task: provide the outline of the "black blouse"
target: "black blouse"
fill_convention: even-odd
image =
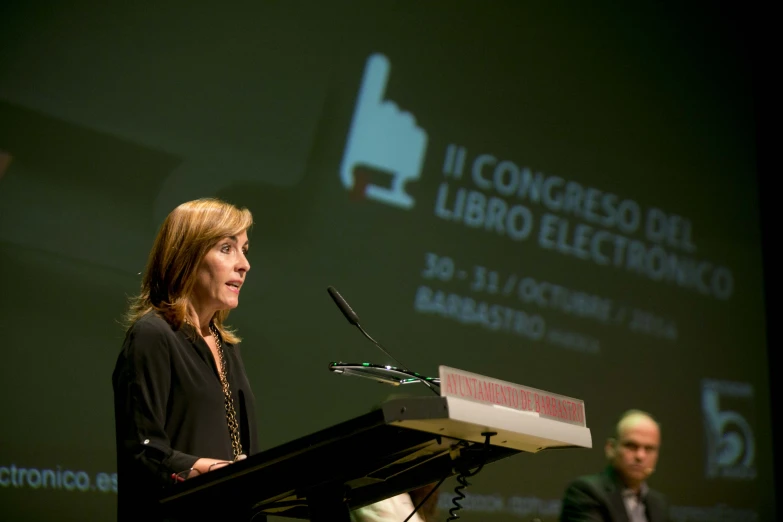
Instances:
[[[155,501],[162,487],[173,482],[172,475],[189,469],[200,457],[233,460],[231,440],[227,424],[224,397],[216,364],[209,347],[193,327],[186,325],[177,330],[155,313],[150,313],[137,321],[128,331],[112,376],[114,397],[118,474],[118,520],[149,520],[155,518],[156,506]],[[223,342],[227,371],[239,424],[243,452],[250,456],[258,451],[254,400],[238,346]]]

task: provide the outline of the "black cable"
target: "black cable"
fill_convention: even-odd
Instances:
[[[446,479],[450,475],[446,475],[441,479],[423,499],[416,505],[414,509],[411,513],[403,522],[408,522],[430,497],[440,486]]]
[[[467,469],[461,471],[457,477],[459,484],[454,490],[456,495],[456,497],[452,499],[452,503],[456,506],[449,510],[449,517],[446,522],[453,521],[459,519],[459,515],[456,512],[463,508],[459,502],[467,497],[461,492],[471,484],[466,480],[468,478],[477,475],[483,468],[487,461],[489,449],[489,442],[491,437],[498,434],[495,432],[483,432],[482,434],[485,438],[483,451],[484,457],[481,463],[475,471],[471,472]]]
[[[470,485],[470,484],[464,474],[460,473],[456,478],[460,485],[456,486],[454,490],[456,496],[451,500],[455,507],[449,509],[449,517],[447,522],[459,519],[459,515],[456,512],[463,508],[459,502],[467,497],[461,491]]]

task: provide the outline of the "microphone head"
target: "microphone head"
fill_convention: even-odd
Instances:
[[[655,468],[651,467],[647,467],[649,468],[645,468],[644,471],[647,476],[650,476],[655,470]]]
[[[355,326],[359,326],[359,319],[357,315],[351,308],[345,300],[333,286],[329,286],[327,290],[329,294],[348,321]]]

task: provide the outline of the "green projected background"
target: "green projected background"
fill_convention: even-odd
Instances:
[[[0,366],[0,517],[4,520],[112,520],[117,509],[111,372],[124,335],[119,323],[128,297],[135,293],[157,226],[174,206],[189,199],[214,195],[251,209],[257,221],[251,235],[251,273],[231,322],[242,334],[245,363],[258,400],[263,448],[268,448],[364,413],[394,389],[328,373],[328,361],[391,363],[347,324],[325,290],[333,284],[357,311],[365,328],[397,357],[423,374],[435,375],[440,364],[585,400],[594,450],[521,455],[489,467],[472,481],[464,519],[490,521],[555,520],[567,481],[603,467],[603,443],[619,413],[633,406],[651,411],[664,427],[660,464],[649,483],[670,496],[673,520],[774,520],[772,441],[751,70],[742,37],[728,14],[684,10],[679,4],[602,5],[442,2],[337,3],[267,1],[210,8],[191,5],[4,4],[0,12],[0,326],[6,363]],[[447,482],[440,501],[446,507],[454,484]]]

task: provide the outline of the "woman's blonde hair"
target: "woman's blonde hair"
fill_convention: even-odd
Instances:
[[[198,267],[210,249],[222,238],[238,235],[250,228],[254,222],[249,209],[240,208],[218,199],[204,198],[182,203],[170,213],[161,226],[151,250],[142,280],[140,294],[132,299],[125,320],[128,328],[146,314],[154,311],[177,329],[181,328],[186,319],[189,300],[194,287]],[[233,331],[224,325],[229,310],[221,310],[211,319],[224,340],[231,343],[238,343],[240,340]]]

